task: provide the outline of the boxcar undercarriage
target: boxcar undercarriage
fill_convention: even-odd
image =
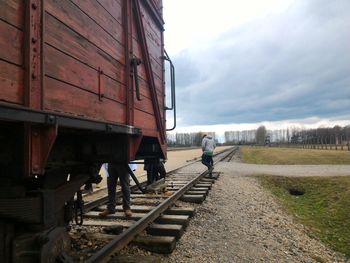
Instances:
[[[10,108],[0,106],[1,116],[0,144],[0,178],[1,182],[0,191],[0,245],[2,258],[7,262],[48,262],[53,261],[65,250],[69,249],[70,243],[65,229],[73,217],[78,204],[74,197],[75,193],[88,181],[94,184],[101,164],[105,162],[115,162],[128,163],[127,154],[131,140],[140,143],[135,159],[155,159],[163,158],[160,147],[155,139],[141,136],[141,130],[133,127],[91,121],[63,116]],[[53,129],[53,135],[49,134],[41,153],[34,153],[26,150],[26,136],[29,128],[34,132]],[[35,154],[48,154],[45,161],[44,174],[38,168],[38,174],[30,177],[25,176],[25,160],[39,159],[31,157]]]

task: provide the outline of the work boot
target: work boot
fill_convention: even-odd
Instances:
[[[111,214],[115,214],[115,211],[111,211],[107,209],[105,209],[105,210],[99,213],[100,218],[101,217],[105,217]]]
[[[124,213],[126,217],[131,217],[132,215],[132,213],[130,209],[124,209]]]

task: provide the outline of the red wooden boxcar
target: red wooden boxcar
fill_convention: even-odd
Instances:
[[[21,260],[22,254],[15,250],[26,251],[29,242],[42,232],[52,244],[62,232],[57,229],[64,225],[69,217],[69,205],[74,194],[84,183],[95,175],[100,164],[104,162],[118,162],[125,163],[135,159],[143,159],[153,162],[166,157],[165,120],[165,101],[164,54],[162,0],[0,0],[0,210],[0,256],[6,262]],[[28,238],[25,234],[19,235],[17,225],[26,226],[24,233],[32,231],[39,233]],[[41,245],[38,260],[47,257]]]

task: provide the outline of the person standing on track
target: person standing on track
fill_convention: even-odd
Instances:
[[[215,141],[211,135],[204,135],[202,139],[202,153],[203,151],[202,158],[202,163],[206,166],[208,167],[210,177],[212,176],[212,172],[213,168],[214,165],[212,155],[213,157],[214,149],[216,148],[216,144]]]
[[[132,213],[130,207],[130,185],[129,174],[125,165],[120,164],[108,163],[103,164],[103,165],[107,172],[107,177],[108,199],[107,208],[98,215],[104,217],[110,214],[115,214],[116,198],[116,188],[118,179],[119,177],[123,198],[123,207],[124,213],[126,217],[131,217]],[[136,169],[136,167],[129,164],[129,166],[134,172]]]
[[[159,160],[158,162],[153,162],[145,161],[144,170],[147,171],[147,185],[149,185],[161,179],[165,178],[166,175],[166,171],[164,165],[164,161]]]

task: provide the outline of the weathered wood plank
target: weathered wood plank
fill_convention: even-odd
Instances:
[[[195,203],[202,203],[205,199],[205,197],[207,196],[198,194],[194,195],[187,194],[183,195],[180,199],[181,201]]]
[[[208,191],[188,191],[184,194],[189,195],[205,195],[205,197],[208,193]]]
[[[149,84],[140,74],[138,80],[139,78],[140,94],[141,94],[148,98],[151,98],[151,94],[149,86]],[[159,103],[160,102],[164,99],[164,88],[161,86],[156,86],[156,91]],[[135,91],[135,88],[134,89]]]
[[[177,240],[183,235],[184,231],[184,229],[182,225],[166,224],[162,224],[152,223],[148,229],[146,230],[148,234],[155,236],[172,236],[176,238]]]
[[[125,65],[119,62],[106,53],[99,47],[98,47],[85,38],[80,35],[46,12],[45,17],[45,41],[49,44],[92,67],[96,69],[100,68],[104,73],[122,84],[126,84],[125,77]]]
[[[211,189],[212,185],[212,184],[203,183],[199,183],[194,186],[199,187],[203,187]]]
[[[46,75],[64,82],[89,91],[99,95],[99,79],[100,81],[100,89],[103,96],[121,103],[124,103],[126,99],[125,96],[126,89],[124,85],[111,79],[103,74],[99,75],[99,72],[92,68],[67,55],[48,45],[45,45],[45,63]],[[87,100],[85,103],[89,103]]]
[[[194,187],[190,188],[190,191],[209,191],[209,188],[205,187]]]
[[[122,64],[125,60],[124,47],[120,42],[116,41],[113,37],[103,30],[102,30],[100,26],[77,7],[75,4],[68,0],[46,0],[45,3],[46,11],[61,21],[73,30],[88,40],[95,45],[103,50],[108,54],[119,61]]]
[[[24,76],[24,72],[22,68],[18,66],[8,63],[4,61],[0,60],[0,86],[1,92],[0,101],[4,101],[19,104],[23,104],[23,96]]]
[[[144,112],[137,109],[135,109],[135,116],[134,120],[135,126],[140,127],[146,129],[156,130],[157,128],[157,127],[154,115],[149,114]]]
[[[162,56],[160,52],[158,56],[159,58],[155,59],[150,50],[148,45],[150,64],[151,62],[152,71],[154,76],[154,80],[158,88],[161,87],[161,83],[163,71],[162,66],[162,61],[160,58]],[[142,62],[144,59],[142,54],[142,50],[139,42],[134,39],[133,42],[134,47],[133,52],[136,57],[141,58]],[[143,79],[147,80],[147,76],[143,65],[142,63],[139,67],[139,71],[140,77],[141,75]]]
[[[151,98],[150,90],[148,85],[143,79],[139,78],[140,96],[141,94],[142,101],[138,101],[135,99],[135,107],[139,110],[147,112],[151,114],[154,114],[153,107],[153,102]],[[164,99],[165,101],[165,99],[164,95],[159,94],[158,90],[157,89],[157,94],[158,102],[161,108],[161,117],[164,118],[164,114],[163,107],[161,107],[165,105]],[[136,97],[136,91],[134,86],[134,98],[137,98]]]
[[[126,219],[126,217],[123,212],[115,212],[117,213],[108,215],[105,217],[103,218],[114,219]],[[86,212],[85,217],[90,218],[102,218],[99,216],[99,212],[91,211],[87,213]],[[143,213],[133,213],[131,217],[128,219],[137,220],[138,220],[145,216],[145,214]]]
[[[200,182],[208,183],[212,183],[211,184],[215,183],[215,179],[206,178],[202,178]]]
[[[0,20],[0,59],[3,59],[10,62],[18,65],[22,65],[23,63],[23,58],[22,54],[23,46],[22,48],[23,42],[23,32],[16,28]]]
[[[157,9],[160,14],[163,13],[161,11],[163,7],[162,2],[162,0],[152,0],[156,6]]]
[[[143,213],[147,213],[155,208],[155,206],[144,206],[132,205],[131,208],[130,208],[132,212]],[[116,211],[118,212],[122,212],[124,210],[120,207],[116,207]]]
[[[160,29],[159,28],[155,21],[153,17],[149,12],[150,11],[146,10],[145,6],[141,4],[140,6],[141,8],[141,14],[143,15],[143,19],[144,25],[147,30],[149,30],[155,34],[156,34],[157,38],[159,38],[160,39],[162,34],[162,30]]]
[[[135,222],[127,221],[107,221],[100,219],[102,220],[94,219],[95,220],[84,219],[83,224],[85,226],[106,226],[121,225],[125,228],[127,228],[131,226]]]
[[[145,194],[131,194],[131,198],[140,198],[155,199],[166,198],[168,197],[161,194],[162,193],[157,194],[153,193],[147,193]]]
[[[166,214],[177,215],[186,215],[190,217],[193,217],[195,213],[195,208],[191,207],[172,207],[165,212]]]
[[[113,17],[116,20],[121,24],[122,24],[122,5],[121,0],[97,0]]]
[[[104,30],[110,34],[113,38],[122,44],[125,43],[123,32],[122,21],[116,21],[112,15],[96,0],[70,0],[74,3],[86,14],[100,26],[102,30]]]
[[[54,111],[64,113],[75,116],[92,118],[97,120],[114,122],[119,123],[125,123],[125,105],[108,99],[100,101],[97,95],[87,91],[48,77],[45,77],[45,93],[44,106],[46,110]]]
[[[24,16],[24,0],[0,0],[0,18],[3,20],[16,27],[23,30],[24,26],[24,20],[23,22]]]
[[[149,251],[156,252],[154,253],[168,254],[172,252],[175,248],[176,244],[176,238],[174,237],[158,236],[148,236],[138,235],[132,242],[132,243]]]
[[[189,216],[185,215],[161,215],[156,221],[156,223],[165,224],[171,224],[182,225],[185,227],[187,227],[189,222]]]
[[[139,110],[150,114],[154,115],[153,107],[152,102],[152,100],[148,98],[142,96],[142,100],[140,101],[139,102],[136,98],[134,106],[134,107]],[[136,93],[135,96],[136,97]]]
[[[160,260],[161,259],[157,256],[139,255],[119,255],[115,256],[109,260],[109,263],[141,263],[139,262],[146,263],[161,263]]]

